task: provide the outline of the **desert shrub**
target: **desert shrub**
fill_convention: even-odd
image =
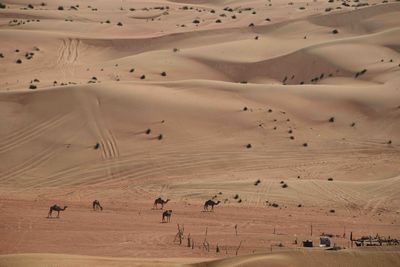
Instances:
[[[250,149],[251,147],[252,149],[252,145],[250,143],[246,145],[246,148]]]
[[[335,213],[335,211],[336,210],[332,209],[328,212],[333,213]]]
[[[250,27],[254,27],[255,26],[254,23],[251,23],[247,26]]]
[[[261,183],[260,179],[259,179],[253,184],[256,186]]]
[[[21,64],[22,62],[22,60],[21,59],[17,59],[16,62],[17,64]]]
[[[237,199],[239,199],[239,195],[237,194],[232,198]]]
[[[143,75],[139,78],[143,80],[147,77],[144,75]]]
[[[332,116],[329,120],[329,122],[333,123],[335,120],[334,116],[333,118]]]
[[[214,22],[216,23],[220,23],[223,22],[219,19],[218,19]]]
[[[276,203],[273,203],[269,206],[275,207],[276,208],[280,206]]]
[[[308,143],[303,143],[303,147],[308,147]]]
[[[329,177],[331,178],[328,178],[328,181],[333,181],[333,178]]]
[[[110,20],[106,20],[106,23],[109,24],[111,23]]]
[[[37,86],[32,84],[29,86],[29,89],[37,89]]]
[[[329,7],[325,9],[325,12],[328,12],[332,11],[332,8]]]
[[[95,151],[96,150],[100,148],[100,143],[96,143],[94,147]]]
[[[32,4],[28,4],[28,8],[33,9],[34,9],[34,6]]]
[[[337,29],[335,29],[331,32],[334,34],[338,34],[339,33]]]
[[[161,76],[165,77],[166,75],[167,77],[167,74],[164,70],[161,74]]]
[[[302,204],[298,204],[298,207],[302,207]]]
[[[64,7],[62,6],[58,6],[58,10],[60,10],[60,11],[64,10]]]
[[[4,57],[3,53],[0,53],[0,58],[4,58]]]
[[[152,133],[151,132],[151,129],[149,128],[148,128],[145,133],[148,134]]]
[[[117,26],[123,26],[123,25],[120,21],[119,23],[118,21]]]
[[[294,136],[290,136],[290,139],[293,140],[296,138]]]
[[[283,188],[287,188],[288,186],[286,183],[282,184],[281,188],[282,187]]]
[[[197,19],[196,19],[192,21],[192,23],[197,24],[199,24],[201,22]]]
[[[163,135],[161,134],[159,134],[157,138],[159,139],[157,140],[162,140],[163,139]]]
[[[136,70],[133,68],[128,71],[131,73],[132,73]]]
[[[245,106],[243,109],[243,111],[247,111],[249,109]]]
[[[351,125],[351,127],[354,127],[356,124],[354,121]]]
[[[1,9],[5,9],[6,7],[6,5],[0,2],[0,7]]]
[[[392,144],[392,141],[390,140],[386,143],[388,144]]]
[[[234,15],[230,17],[233,19],[235,19],[238,18]]]
[[[177,48],[173,48],[173,52],[178,52],[180,50]]]

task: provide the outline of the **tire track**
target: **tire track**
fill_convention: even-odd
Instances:
[[[49,120],[43,122],[32,127],[27,127],[7,137],[4,137],[5,141],[0,144],[0,154],[7,152],[35,139],[39,137],[48,131],[57,127],[61,125],[72,118],[72,113],[64,114],[56,116]]]

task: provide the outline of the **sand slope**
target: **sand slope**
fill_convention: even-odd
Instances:
[[[0,107],[0,252],[17,256],[1,256],[12,264],[20,259],[36,261],[36,256],[28,255],[19,257],[17,253],[46,253],[63,254],[66,262],[75,264],[75,256],[160,258],[160,262],[176,264],[200,262],[199,258],[219,258],[233,256],[239,243],[244,241],[239,255],[261,253],[282,243],[284,251],[299,248],[293,241],[310,238],[317,242],[320,233],[332,233],[335,244],[348,247],[350,231],[356,236],[377,234],[399,236],[400,146],[400,2],[361,1],[369,5],[356,7],[357,3],[325,2],[206,1],[155,1],[125,0],[120,3],[103,0],[90,2],[47,2],[16,0],[0,10]],[[291,253],[237,259],[255,265],[267,260],[287,266],[294,262],[300,266],[319,265],[326,257],[323,251],[312,264],[307,253]],[[172,199],[166,206],[173,210],[172,224],[160,224],[161,211],[151,209],[154,199],[159,196]],[[184,225],[196,242],[193,250],[174,243],[177,222]],[[352,253],[367,265],[386,257],[382,251],[371,252],[370,260],[363,260],[365,252],[339,252],[342,261],[351,266]],[[44,217],[53,203],[69,206],[59,219],[49,220]],[[203,212],[203,202],[211,198],[222,202],[213,213]],[[102,213],[93,212],[90,205],[94,199],[100,199],[106,209]],[[211,251],[206,253],[201,245],[207,227]],[[85,264],[108,264],[109,259],[85,258]],[[132,264],[127,258],[114,264]],[[49,264],[53,264],[54,256],[46,255]],[[215,253],[217,243],[224,253]],[[310,224],[315,228],[311,237]],[[240,234],[234,234],[235,224]],[[397,258],[397,252],[387,257]]]

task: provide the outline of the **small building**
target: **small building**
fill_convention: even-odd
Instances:
[[[313,241],[311,240],[303,240],[303,247],[313,247]]]
[[[331,241],[329,237],[327,236],[321,236],[320,239],[320,247],[330,247],[331,245]]]

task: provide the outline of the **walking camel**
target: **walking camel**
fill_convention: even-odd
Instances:
[[[163,223],[168,222],[166,223],[170,222],[170,219],[172,214],[172,210],[167,210],[163,212],[162,217],[162,221]]]
[[[159,203],[161,205],[161,209],[163,209],[164,205],[168,203],[170,200],[171,199],[164,200],[161,197],[157,198],[154,202],[153,209],[155,208],[156,210]]]
[[[103,208],[98,200],[94,200],[93,203],[93,210],[95,211],[99,209],[100,209],[102,212]]]
[[[57,211],[58,212],[57,214],[57,218],[59,218],[60,211],[64,211],[67,207],[68,206],[64,206],[64,208],[62,208],[59,206],[55,204],[56,205],[51,206],[49,210],[49,212],[47,218],[48,218],[52,217],[52,213],[53,211]]]
[[[219,204],[221,202],[219,201],[215,202],[212,200],[207,200],[204,205],[204,211],[209,211],[208,207],[211,206],[211,211],[213,211],[214,207],[215,206]]]

